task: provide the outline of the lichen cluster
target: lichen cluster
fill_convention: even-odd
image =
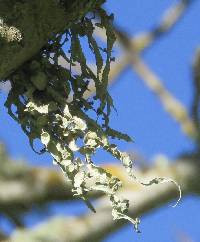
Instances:
[[[104,10],[99,8],[92,15],[88,15],[76,22],[68,29],[63,33],[57,34],[40,52],[11,75],[9,77],[12,86],[5,104],[9,113],[21,126],[23,130],[29,138],[30,144],[34,151],[38,153],[48,152],[52,155],[55,164],[59,166],[73,186],[73,195],[83,199],[91,210],[96,211],[88,199],[88,193],[92,191],[98,191],[107,194],[110,200],[112,208],[112,214],[114,219],[127,219],[132,222],[137,230],[139,220],[130,218],[127,214],[129,205],[129,200],[118,197],[117,192],[122,185],[121,181],[107,172],[102,168],[95,165],[92,160],[94,155],[98,149],[102,149],[108,152],[121,161],[130,176],[135,178],[132,171],[132,162],[129,156],[125,152],[121,152],[111,140],[116,138],[131,141],[131,138],[127,135],[114,130],[109,127],[109,117],[113,104],[112,99],[107,90],[109,72],[111,62],[115,60],[112,55],[112,51],[115,40],[115,36],[112,25],[113,15],[108,16]],[[96,63],[96,70],[91,69],[87,62],[86,55],[82,46],[82,40],[86,41]],[[95,28],[100,28],[105,30],[107,38],[106,46],[100,46],[94,35]],[[95,83],[96,92],[94,96],[90,98],[84,98],[84,94],[88,90],[91,80]],[[39,139],[44,147],[38,151],[34,148],[34,141]],[[64,67],[59,64],[59,57],[63,57],[68,64]],[[80,68],[80,73],[75,71],[78,65]],[[98,15],[94,22],[93,15]],[[154,183],[159,183],[155,178]]]
[[[8,26],[8,25],[4,23],[3,19],[0,18],[0,37],[4,39],[8,42],[11,42],[15,41],[20,42],[22,39],[22,35],[20,31],[16,27],[12,26]]]

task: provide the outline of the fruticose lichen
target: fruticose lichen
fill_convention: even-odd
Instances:
[[[113,105],[113,101],[107,90],[109,72],[111,62],[114,61],[112,54],[113,45],[115,41],[115,35],[112,25],[113,15],[108,16],[103,9],[98,8],[94,14],[99,15],[95,21],[88,15],[76,22],[68,29],[63,33],[58,34],[35,56],[9,77],[12,86],[5,104],[9,113],[21,126],[23,130],[29,138],[31,147],[38,153],[48,152],[52,155],[55,164],[59,166],[72,184],[74,196],[81,197],[94,212],[96,210],[88,200],[88,193],[95,190],[106,193],[110,199],[112,210],[113,219],[127,219],[132,222],[138,231],[139,219],[133,219],[128,216],[129,201],[118,197],[116,193],[122,185],[121,181],[93,163],[92,158],[98,149],[102,149],[110,153],[115,157],[120,160],[130,176],[134,178],[131,159],[126,153],[119,150],[116,145],[110,142],[111,139],[116,138],[131,141],[131,138],[127,135],[114,130],[109,127],[109,116]],[[87,40],[88,46],[96,61],[96,71],[94,72],[88,65],[82,45],[82,39]],[[107,38],[106,46],[100,47],[94,36],[94,28],[100,28],[105,30]],[[92,98],[85,99],[84,94],[88,89],[89,84],[91,80],[95,82],[96,94]],[[44,146],[42,150],[36,151],[34,147],[34,140],[39,138]],[[63,57],[68,64],[66,67],[59,65],[59,57]],[[81,70],[79,74],[75,71],[78,65]],[[154,183],[159,183],[155,178]]]

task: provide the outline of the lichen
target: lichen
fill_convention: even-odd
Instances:
[[[13,26],[9,26],[5,23],[4,23],[3,19],[0,18],[0,37],[4,39],[8,42],[13,42],[15,41],[20,42],[22,39],[22,35],[20,31],[20,30]]]
[[[48,152],[52,155],[54,163],[60,167],[68,180],[72,183],[74,196],[82,198],[90,209],[95,212],[95,209],[88,199],[88,193],[95,190],[106,193],[110,199],[112,210],[113,219],[127,219],[133,223],[137,232],[139,220],[128,217],[128,210],[129,204],[128,200],[118,197],[117,192],[122,186],[121,181],[100,167],[95,165],[92,160],[93,156],[98,149],[102,149],[111,154],[116,158],[120,160],[130,176],[135,179],[132,169],[132,161],[126,152],[121,152],[115,144],[111,143],[111,139],[116,138],[131,141],[131,138],[127,135],[109,128],[109,116],[113,105],[113,101],[107,90],[109,72],[111,63],[114,59],[112,55],[112,51],[115,40],[115,35],[112,26],[113,15],[108,16],[103,9],[98,8],[94,14],[98,14],[99,18],[95,23],[89,14],[82,19],[77,21],[68,29],[64,32],[56,35],[36,56],[26,63],[19,69],[9,76],[12,86],[5,104],[10,115],[19,123],[29,139],[30,144],[34,151],[38,153]],[[89,67],[81,40],[86,39],[90,50],[94,57],[96,62],[96,73]],[[106,30],[107,40],[106,46],[100,46],[94,36],[94,28],[100,28]],[[88,89],[88,85],[91,80],[95,82],[96,94],[91,98],[85,99],[84,94]],[[39,138],[44,146],[42,150],[36,151],[34,147],[34,140]],[[62,56],[69,65],[69,68],[60,66],[57,60]],[[80,74],[76,73],[75,68],[78,64],[81,69]],[[159,179],[154,179],[152,183],[158,183]]]

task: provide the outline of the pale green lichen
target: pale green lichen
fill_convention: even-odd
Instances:
[[[54,159],[54,164],[56,164],[61,168],[68,180],[72,183],[74,196],[82,198],[90,209],[95,210],[88,200],[88,192],[96,190],[106,193],[110,199],[112,210],[113,219],[127,219],[132,222],[138,231],[139,219],[133,219],[128,216],[129,201],[125,199],[119,198],[116,193],[120,189],[122,185],[121,181],[93,163],[92,156],[96,153],[97,149],[102,149],[110,153],[115,157],[120,160],[130,176],[135,179],[132,169],[132,161],[128,155],[124,152],[119,151],[116,145],[110,143],[110,138],[116,138],[131,141],[131,138],[127,135],[114,130],[109,127],[109,115],[113,104],[112,99],[107,91],[108,77],[110,69],[110,63],[113,61],[112,52],[113,45],[115,41],[115,35],[112,26],[112,20],[113,16],[108,16],[103,9],[98,9],[99,20],[94,23],[90,17],[86,16],[80,21],[74,23],[70,29],[58,35],[46,45],[40,53],[9,77],[11,81],[12,87],[5,104],[9,113],[20,125],[29,138],[31,147],[34,149],[34,139],[40,139],[44,147],[41,151],[35,151],[39,153],[49,152]],[[92,71],[88,65],[82,45],[81,38],[86,38],[90,49],[94,56],[97,68],[96,73]],[[107,43],[105,47],[100,47],[93,34],[95,28],[102,28],[106,30],[107,39]],[[96,92],[95,96],[86,100],[83,96],[87,90],[90,80],[95,81]],[[69,68],[64,68],[58,64],[58,59],[61,55],[69,64]],[[81,66],[81,74],[75,73],[73,67],[78,64]],[[88,111],[92,111],[97,116],[92,119],[89,115]],[[70,45],[69,49],[64,51],[63,46]],[[69,95],[73,96],[72,100],[68,101]],[[153,183],[157,183],[159,180],[154,179]],[[15,105],[16,111],[11,108]]]

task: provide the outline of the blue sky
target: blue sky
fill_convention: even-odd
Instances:
[[[127,133],[133,137],[135,142],[131,144],[119,143],[122,150],[137,150],[142,153],[145,157],[150,159],[155,155],[160,153],[165,154],[170,158],[175,158],[181,153],[193,149],[193,144],[181,131],[176,122],[170,118],[168,114],[163,110],[158,100],[145,86],[135,73],[130,68],[120,76],[117,83],[109,90],[114,100],[118,113],[113,112],[111,119],[112,127]],[[168,89],[184,104],[190,108],[192,97],[192,76],[191,69],[192,61],[195,50],[200,44],[200,28],[197,26],[200,21],[200,0],[195,0],[182,19],[171,32],[161,39],[144,53],[143,57],[150,66],[161,78]],[[199,198],[190,195],[189,197],[182,199],[180,204],[174,209],[168,204],[160,209],[153,211],[141,218],[141,234],[136,234],[133,230],[130,224],[113,235],[109,236],[104,242],[119,242],[123,241],[146,242],[176,242],[177,233],[183,232],[187,234],[195,241],[199,241],[200,235],[199,227],[200,219],[198,212],[200,208]],[[122,27],[131,35],[150,29],[158,23],[163,11],[176,2],[171,0],[156,0],[152,1],[148,0],[108,0],[106,7],[107,10],[114,13],[117,24]],[[29,161],[31,165],[52,166],[50,155],[39,156],[33,152],[29,146],[26,136],[22,133],[20,128],[7,114],[5,109],[2,105],[5,100],[5,96],[1,92],[0,97],[0,139],[7,145],[8,151],[13,158],[23,158]],[[74,205],[70,204],[66,204],[59,207],[55,204],[51,207],[51,215],[56,213],[61,214],[72,215],[82,213],[85,209],[84,204],[78,203]],[[26,222],[31,226],[39,220],[43,220],[45,217],[29,216]],[[100,153],[97,159],[101,164],[105,161],[112,161],[111,157]]]

